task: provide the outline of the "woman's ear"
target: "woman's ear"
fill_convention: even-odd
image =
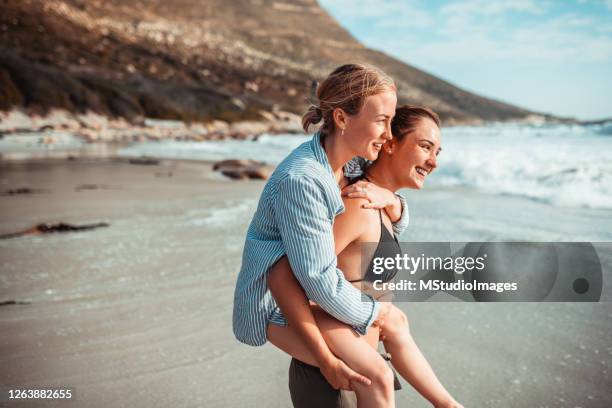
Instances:
[[[396,148],[397,144],[397,142],[395,138],[393,138],[385,143],[384,145],[384,149],[387,154],[392,155]]]
[[[336,129],[338,129],[342,131],[344,131],[347,126],[347,115],[345,111],[341,108],[335,108],[333,111],[333,116],[334,122]]]

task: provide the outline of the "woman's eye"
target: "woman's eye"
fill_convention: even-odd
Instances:
[[[430,149],[431,151],[431,147],[428,145],[423,145],[422,147],[429,151]]]

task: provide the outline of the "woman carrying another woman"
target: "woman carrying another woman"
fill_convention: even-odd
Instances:
[[[345,180],[341,169],[354,156],[375,160],[386,141],[391,139],[390,122],[395,112],[396,99],[395,86],[388,76],[375,69],[351,64],[336,69],[318,88],[320,107],[309,111],[305,118],[306,127],[314,119],[324,119],[323,128],[313,138],[296,149],[279,165],[264,188],[257,210],[247,232],[242,265],[235,292],[233,323],[234,333],[239,340],[250,345],[263,345],[268,339],[281,348],[285,339],[298,339],[309,354],[307,359],[296,351],[296,356],[318,366],[325,377],[334,387],[355,390],[361,406],[394,406],[394,395],[388,392],[390,378],[384,370],[375,371],[369,380],[350,369],[344,362],[350,350],[330,350],[317,327],[309,303],[303,299],[310,299],[332,316],[363,336],[375,322],[381,323],[392,308],[387,304],[381,304],[370,297],[368,301],[362,301],[362,293],[347,281],[336,265],[336,249],[332,227],[336,216],[344,210],[339,187]],[[293,299],[294,304],[287,307],[289,324],[271,294],[267,281],[271,267],[285,255],[304,293]],[[385,213],[393,220],[407,216],[397,196],[368,182],[368,207],[385,209]]]
[[[267,277],[272,266],[286,254],[296,276],[308,297],[333,316],[364,334],[381,313],[379,302],[372,300],[363,303],[361,292],[348,282],[341,271],[336,268],[336,258],[332,226],[336,215],[344,210],[338,184],[344,179],[343,166],[356,155],[375,160],[384,143],[391,138],[390,123],[395,111],[396,99],[395,85],[389,77],[377,69],[352,63],[336,68],[318,88],[320,108],[308,110],[307,121],[324,117],[325,129],[297,148],[277,167],[264,187],[258,206],[247,232],[241,268],[234,293],[233,330],[237,340],[256,347],[266,343],[268,327],[286,326],[287,322],[267,287]],[[310,314],[313,325],[296,327],[308,345],[329,384],[337,388],[350,389],[350,380],[356,380],[368,385],[369,380],[351,370],[329,350]],[[406,221],[399,198],[389,191],[373,187],[368,193],[373,205],[382,206],[393,220]]]
[[[289,264],[284,257],[271,271],[268,281],[272,293],[289,322],[289,327],[269,327],[268,339],[278,347],[302,362],[316,366],[316,361],[298,333],[300,325],[310,324],[311,318],[308,314],[312,311],[324,338],[331,350],[353,369],[371,379],[374,384],[383,384],[388,396],[393,393],[390,370],[376,350],[380,336],[383,341],[385,349],[392,357],[392,364],[400,374],[436,407],[461,407],[443,387],[411,336],[406,315],[395,306],[391,306],[383,321],[362,336],[356,333],[352,329],[315,306],[311,306],[309,310],[301,306],[308,301],[292,272]],[[440,124],[438,116],[429,109],[415,106],[402,106],[397,109],[392,124],[393,139],[387,142],[377,160],[365,168],[361,179],[394,192],[402,188],[422,189],[425,177],[437,167],[437,156],[441,150],[440,143]],[[374,274],[372,261],[364,272],[361,263],[363,243],[378,243],[368,260],[377,257],[394,257],[402,251],[389,228],[390,221],[383,211],[364,208],[367,199],[344,198],[346,211],[335,218],[334,233],[338,264],[348,280],[375,296],[381,292],[367,290],[368,284],[379,279],[385,282],[393,279],[394,273]],[[343,190],[352,197],[363,196],[362,189],[372,186],[359,180],[352,188]],[[358,406],[392,406],[379,401],[371,405],[364,401],[357,392]]]

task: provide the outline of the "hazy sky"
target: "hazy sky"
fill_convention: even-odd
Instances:
[[[586,119],[612,117],[612,0],[513,0],[503,1],[469,0],[448,1],[432,0],[319,0],[320,4],[359,40],[372,48],[380,50],[468,90],[538,111]]]

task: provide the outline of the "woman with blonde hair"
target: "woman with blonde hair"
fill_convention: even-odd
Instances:
[[[306,131],[311,124],[324,123],[312,139],[298,147],[281,162],[265,185],[256,211],[247,232],[241,268],[237,281],[234,297],[233,330],[239,341],[256,346],[265,344],[269,340],[278,345],[294,327],[326,379],[336,388],[353,388],[365,406],[392,406],[394,395],[388,392],[389,378],[371,380],[353,371],[328,348],[309,309],[306,324],[288,326],[287,321],[270,292],[267,281],[271,267],[285,256],[308,299],[331,315],[364,336],[373,323],[383,318],[389,309],[370,297],[363,301],[361,291],[349,283],[338,268],[332,226],[337,215],[345,210],[339,186],[344,183],[343,166],[354,157],[360,156],[370,160],[376,159],[385,142],[391,139],[390,127],[397,101],[395,84],[388,76],[376,68],[349,63],[334,70],[317,89],[319,106],[311,107],[302,120]],[[405,202],[391,191],[371,185],[364,192],[368,199],[367,207],[384,209],[391,220],[406,224]],[[309,308],[308,303],[301,303],[300,308]]]

